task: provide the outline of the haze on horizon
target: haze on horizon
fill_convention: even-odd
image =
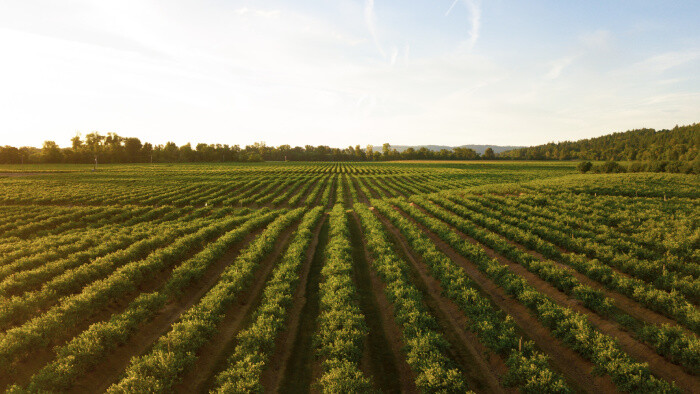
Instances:
[[[7,0],[0,3],[0,145],[39,146],[47,139],[67,147],[75,133],[112,132],[150,142],[251,144],[259,140],[271,145],[380,145],[385,142],[397,145],[535,145],[551,141],[574,140],[642,127],[666,128],[700,121],[700,2],[621,2],[495,1],[461,0],[420,1],[342,0],[329,2],[295,1],[91,1]]]

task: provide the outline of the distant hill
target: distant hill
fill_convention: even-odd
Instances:
[[[670,130],[638,129],[615,133],[594,138],[575,141],[567,141],[511,150],[498,154],[502,158],[542,160],[552,159],[566,160],[570,159],[589,160],[661,161],[692,161],[697,159],[700,146],[700,122],[686,126],[677,126]]]
[[[451,151],[455,148],[465,148],[473,150],[480,155],[484,153],[487,148],[491,147],[496,154],[507,151],[526,147],[520,146],[508,146],[486,145],[468,145],[454,146],[432,145],[416,145],[412,146],[408,145],[391,145],[390,149],[396,149],[400,153],[405,151],[406,149],[411,148],[418,150],[424,147],[431,151],[439,151],[445,149]],[[372,146],[374,152],[382,152],[382,146]]]

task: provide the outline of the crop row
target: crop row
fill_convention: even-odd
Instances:
[[[134,292],[138,285],[154,273],[171,267],[193,250],[202,247],[203,243],[213,239],[241,223],[244,219],[237,217],[231,217],[203,227],[194,234],[185,235],[166,247],[153,252],[143,259],[130,262],[120,267],[106,278],[93,282],[82,289],[80,293],[63,297],[51,309],[19,326],[10,329],[0,335],[0,371],[6,371],[12,362],[26,356],[31,350],[46,346],[58,337],[62,336],[74,326],[115,299],[126,294]],[[203,224],[193,220],[192,225]]]
[[[634,392],[674,392],[679,391],[674,385],[659,379],[652,375],[647,365],[634,360],[622,350],[614,339],[607,335],[603,334],[592,326],[583,315],[560,305],[538,291],[523,278],[514,273],[505,265],[489,257],[481,247],[464,242],[451,242],[457,251],[472,262],[492,280],[509,294],[531,310],[544,326],[551,330],[552,335],[560,339],[584,358],[589,360],[595,365],[597,370],[610,376],[619,390]],[[438,220],[425,220],[425,225],[449,243],[451,238],[446,234],[453,233]],[[443,210],[445,214],[437,216],[458,228],[467,230],[474,227],[453,213]]]
[[[168,333],[160,337],[148,353],[132,359],[125,372],[125,376],[118,382],[109,387],[108,392],[169,392],[184,371],[194,363],[197,357],[197,352],[217,330],[217,324],[224,318],[227,307],[233,303],[250,282],[259,264],[273,249],[276,241],[284,230],[301,217],[305,208],[298,208],[280,216],[274,221],[242,251],[232,264],[226,267],[215,286],[202,297],[196,305],[186,311],[171,328]]]
[[[562,253],[550,243],[534,235],[530,235],[525,238],[521,238],[521,243],[546,256],[569,265],[581,273],[611,289],[627,296],[649,308],[672,318],[697,333],[700,329],[700,312],[678,292],[668,292],[658,289],[642,280],[628,277],[619,273],[606,264],[595,259],[590,259],[586,256],[573,253]],[[431,199],[461,216],[470,220],[492,231],[511,237],[518,237],[518,231],[512,231],[498,219],[486,216],[460,203],[464,201],[455,198],[431,197]],[[548,230],[538,231],[538,235],[547,234]]]
[[[700,348],[700,341],[692,334],[679,333],[668,325],[659,326],[642,322],[619,310],[614,307],[614,300],[606,297],[604,293],[580,282],[571,272],[560,267],[552,261],[538,259],[526,252],[522,251],[494,233],[473,227],[467,227],[467,221],[461,221],[460,229],[481,243],[495,250],[504,256],[522,266],[567,295],[581,301],[583,305],[605,318],[611,317],[635,333],[640,340],[646,342],[660,354],[679,364],[683,365],[690,371],[697,370],[697,366],[700,361],[700,355],[694,349]],[[443,218],[450,214],[441,211],[424,199],[413,196],[412,200],[427,210]],[[423,222],[427,220],[425,214],[397,200],[396,204]],[[526,234],[511,228],[508,234],[509,238],[518,241],[527,240]],[[452,243],[459,245],[459,237],[452,235]],[[656,337],[653,341],[647,341],[649,337]],[[672,333],[676,335],[662,335]]]
[[[457,264],[436,248],[434,244],[425,234],[395,211],[385,202],[373,200],[374,207],[392,222],[406,239],[414,250],[422,257],[430,272],[441,284],[446,296],[456,303],[469,319],[468,329],[474,332],[484,346],[504,358],[508,367],[508,373],[502,378],[505,385],[518,387],[524,392],[571,392],[562,378],[549,367],[546,356],[535,349],[534,344],[530,341],[522,342],[513,319],[494,307],[488,299],[480,294],[476,285]]]
[[[353,265],[347,215],[341,204],[336,204],[331,211],[329,218],[329,239],[325,251],[325,260],[321,273],[322,278],[319,287],[319,308],[318,325],[314,341],[316,345],[318,355],[322,360],[321,364],[323,371],[318,383],[324,392],[367,392],[371,386],[370,380],[360,371],[359,364],[362,354],[362,345],[368,332],[364,316],[358,306],[357,291],[352,278]]]
[[[263,388],[260,382],[260,377],[273,350],[277,336],[282,330],[287,317],[287,309],[291,304],[293,295],[299,282],[299,270],[305,259],[313,237],[312,231],[319,221],[323,213],[323,207],[316,207],[307,212],[304,216],[294,236],[281,261],[274,271],[264,290],[261,302],[257,309],[253,321],[249,327],[237,335],[237,344],[233,352],[228,358],[227,366],[216,378],[216,387],[213,391],[222,393],[235,392],[261,392]]]
[[[684,271],[691,276],[681,277],[681,272],[675,272],[667,269],[665,260],[648,260],[634,257],[632,251],[626,251],[620,245],[620,241],[599,242],[589,233],[585,233],[581,230],[566,230],[558,221],[539,219],[530,215],[523,214],[520,208],[488,203],[479,198],[471,199],[458,199],[461,204],[478,211],[493,218],[498,218],[504,222],[533,233],[570,250],[595,258],[621,270],[626,273],[640,279],[653,284],[658,288],[669,291],[678,290],[692,300],[700,300],[700,280],[693,278],[690,270],[695,271],[700,270],[696,264],[679,264],[674,268]]]
[[[206,248],[181,264],[173,270],[167,282],[158,289],[150,293],[142,293],[126,307],[124,311],[114,315],[108,320],[94,324],[64,345],[56,349],[56,358],[32,377],[26,389],[31,392],[55,392],[69,389],[77,377],[89,372],[90,368],[106,358],[118,346],[127,342],[142,324],[154,318],[160,309],[179,295],[191,284],[202,278],[208,268],[223,256],[230,247],[239,242],[252,231],[268,223],[279,215],[279,211],[261,210],[239,226],[207,245]],[[13,388],[19,392],[19,387]]]

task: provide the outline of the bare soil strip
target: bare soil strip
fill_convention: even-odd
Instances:
[[[584,275],[567,265],[547,258],[541,254],[511,240],[499,235],[503,239],[511,245],[541,260],[549,260],[556,264],[558,267],[566,270],[582,283],[602,292],[605,296],[615,300],[615,305],[621,310],[639,320],[653,324],[668,324],[679,327],[689,334],[694,335],[696,334],[680,325],[675,321],[659,313],[645,307],[639,303],[622,294],[606,288],[598,282]],[[564,253],[570,253],[557,246],[554,245]]]
[[[529,284],[558,303],[586,316],[589,322],[604,334],[614,337],[618,342],[623,350],[631,356],[639,361],[647,362],[651,371],[659,377],[668,381],[675,381],[680,388],[689,391],[700,386],[700,379],[688,373],[680,366],[673,363],[656,353],[654,349],[639,341],[623,327],[613,320],[602,317],[584,306],[581,301],[567,295],[529,271],[524,267],[508,259],[489,247],[480,243],[460,232],[452,226],[452,230],[468,241],[481,247],[489,257],[497,259],[501,263],[509,267],[511,271],[527,280]],[[404,214],[405,218],[410,216]]]
[[[368,177],[364,177],[362,178],[358,178],[357,177],[356,182],[361,182],[365,183],[366,188],[370,191],[370,196],[365,196],[365,201],[362,201],[369,204],[369,199],[374,198],[381,198],[376,190],[366,185],[366,183],[369,183]],[[358,189],[358,191],[363,191],[360,189]]]
[[[353,247],[353,272],[355,284],[358,290],[360,307],[367,323],[369,331],[364,347],[363,363],[376,388],[384,393],[414,393],[418,391],[415,385],[415,377],[406,361],[405,355],[401,349],[403,345],[401,332],[393,318],[393,308],[383,294],[384,286],[368,264],[370,260],[369,252],[365,249],[358,216],[354,213],[349,225]]]
[[[317,319],[319,312],[319,285],[321,278],[321,272],[324,262],[324,250],[328,242],[329,230],[328,220],[324,220],[305,286],[303,290],[305,299],[299,315],[297,328],[291,339],[293,343],[289,354],[285,354],[286,360],[280,367],[282,373],[271,392],[294,393],[309,392],[314,378],[318,376],[320,369],[313,345],[313,336],[317,326]],[[265,373],[262,379],[265,380]]]
[[[395,188],[391,188],[391,189],[386,185],[385,184],[380,182],[377,178],[373,178],[369,180],[376,186],[374,187],[376,187],[381,190],[389,196],[394,197],[404,197],[405,195],[402,191]],[[396,196],[395,193],[399,193]]]
[[[169,303],[159,311],[155,318],[138,329],[127,343],[119,347],[102,362],[91,371],[83,375],[74,385],[74,391],[87,393],[102,392],[117,380],[129,364],[131,358],[143,354],[154,344],[157,339],[168,332],[172,324],[187,310],[191,307],[208,291],[215,285],[225,268],[233,262],[242,249],[250,243],[263,229],[259,229],[246,236],[244,240],[229,250],[226,254],[207,270],[205,274],[197,283],[185,290],[179,298]]]
[[[57,172],[0,172],[0,177],[24,177],[29,176],[46,175],[50,175],[55,173]]]
[[[554,368],[561,372],[570,385],[583,392],[596,393],[617,391],[609,376],[601,376],[593,374],[593,364],[568,347],[550,333],[526,307],[511,297],[501,288],[479,271],[476,265],[466,259],[454,250],[431,231],[414,220],[410,219],[416,225],[429,237],[441,251],[462,267],[470,278],[476,282],[498,307],[511,316],[519,327],[524,330],[542,351],[550,356],[550,362]],[[455,229],[453,230],[466,240],[470,239]],[[384,222],[394,230],[392,231],[399,232],[390,223]]]
[[[314,180],[312,185],[307,188],[303,193],[296,206],[301,206],[312,191],[315,187],[318,182],[322,182],[324,178],[319,178],[319,179]],[[292,208],[288,203],[289,202],[285,202],[284,206],[286,206]],[[298,193],[294,193],[290,198],[291,198]]]
[[[324,215],[314,232],[314,237],[307,253],[307,258],[299,273],[300,279],[293,297],[292,304],[287,313],[288,317],[285,328],[281,333],[276,340],[274,353],[271,356],[261,377],[261,382],[266,392],[278,392],[284,377],[284,373],[287,369],[294,356],[294,347],[300,334],[300,328],[304,321],[302,318],[304,309],[307,302],[307,289],[309,285],[310,277],[312,266],[318,255],[322,255],[323,249],[318,247],[321,245],[321,233],[326,221],[326,216]],[[303,316],[314,320],[316,316],[311,317]]]
[[[412,249],[397,229],[384,217],[376,211],[374,212],[388,230],[398,253],[410,264],[414,283],[423,294],[426,305],[439,324],[443,334],[450,344],[450,357],[459,364],[471,389],[478,392],[495,393],[509,392],[500,385],[499,375],[506,373],[506,367],[502,359],[481,345],[476,335],[466,329],[469,320],[455,303],[442,295],[443,291],[439,281],[432,277],[423,261]]]
[[[362,189],[359,187],[358,180],[356,177],[350,177],[351,185],[351,187],[354,187],[357,193],[359,201],[365,204],[369,204],[369,200]]]
[[[286,248],[290,239],[298,224],[298,222],[285,230],[276,241],[274,249],[258,266],[254,275],[253,282],[237,297],[237,301],[229,307],[223,320],[219,325],[217,333],[197,353],[196,363],[182,376],[182,381],[173,388],[173,392],[183,393],[206,392],[217,372],[226,367],[226,359],[236,345],[236,336],[250,321],[255,310],[259,304],[262,297],[262,291],[280,257]]]
[[[25,385],[29,382],[31,376],[37,372],[55,357],[54,347],[63,345],[95,323],[107,320],[114,314],[122,313],[132,301],[142,293],[154,291],[159,288],[167,281],[175,267],[201,251],[204,247],[196,247],[183,256],[178,263],[172,265],[166,269],[156,273],[137,286],[134,291],[112,300],[106,306],[87,317],[81,322],[69,328],[66,334],[51,338],[52,343],[48,346],[35,349],[22,360],[17,362],[12,376],[0,376],[0,390],[4,389],[7,385],[15,383]]]

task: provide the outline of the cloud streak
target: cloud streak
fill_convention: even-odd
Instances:
[[[469,22],[470,26],[468,46],[470,50],[474,47],[479,38],[481,25],[481,4],[480,0],[463,0],[464,3],[469,13]],[[448,9],[445,13],[446,18],[452,11],[459,0],[454,0]]]
[[[386,57],[386,53],[383,48],[378,38],[376,26],[376,18],[374,10],[374,0],[365,0],[364,15],[365,21],[368,30],[374,42],[377,49],[383,57]]]
[[[465,0],[468,9],[470,13],[470,24],[471,24],[469,45],[470,49],[474,47],[479,37],[481,24],[481,5],[479,0]]]

